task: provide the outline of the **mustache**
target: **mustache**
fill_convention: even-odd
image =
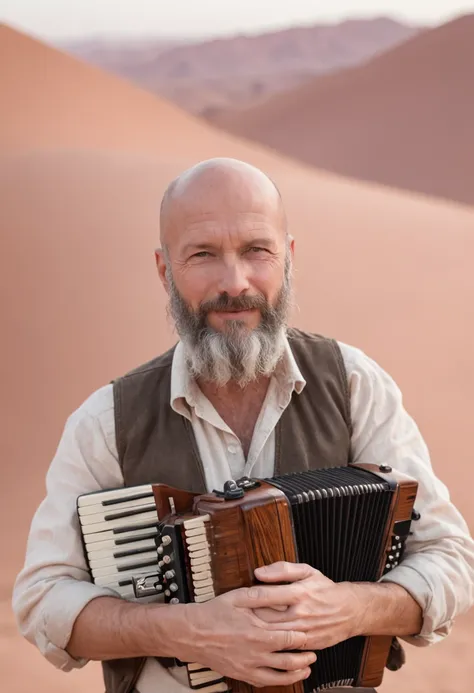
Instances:
[[[217,297],[202,303],[199,308],[199,315],[206,316],[209,312],[216,311],[228,311],[249,310],[258,309],[262,311],[268,310],[269,305],[267,300],[261,295],[232,297],[224,293]]]

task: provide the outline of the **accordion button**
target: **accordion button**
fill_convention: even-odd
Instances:
[[[385,566],[387,570],[391,569],[391,565],[390,564],[386,564],[386,566]]]
[[[177,592],[179,588],[177,584],[175,583],[171,583],[169,586],[169,590],[172,592]]]
[[[394,556],[393,555],[390,555],[389,554],[388,559],[391,563],[394,559]]]
[[[388,465],[380,465],[379,467],[379,471],[381,471],[383,473],[388,473],[392,472],[392,468]]]
[[[172,540],[170,536],[168,535],[166,535],[162,537],[162,545],[165,546],[171,544]]]
[[[175,597],[170,600],[170,604],[179,604],[180,602],[178,598]]]

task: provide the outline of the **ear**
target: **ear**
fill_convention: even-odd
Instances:
[[[160,248],[155,250],[155,259],[156,265],[158,272],[159,277],[163,285],[166,292],[169,293],[169,286],[168,281],[166,275],[166,264],[165,257],[163,249]]]
[[[294,259],[295,245],[295,241],[294,237],[289,234],[288,238],[289,250],[291,254],[292,259]]]

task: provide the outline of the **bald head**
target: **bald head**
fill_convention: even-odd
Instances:
[[[216,158],[201,162],[181,174],[169,184],[162,200],[160,218],[160,234],[162,245],[168,245],[171,235],[184,231],[186,218],[204,219],[218,216],[230,221],[240,215],[251,215],[269,218],[285,234],[287,229],[286,217],[280,193],[274,182],[259,169],[245,162],[228,158]]]

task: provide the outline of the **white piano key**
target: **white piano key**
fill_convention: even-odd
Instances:
[[[201,573],[208,572],[210,569],[210,564],[204,564],[200,565],[192,565],[191,567],[191,571],[193,575],[192,578],[195,580],[194,575]]]
[[[155,549],[154,551],[143,553],[116,559],[117,558],[109,557],[98,559],[91,559],[89,556],[89,565],[95,576],[94,570],[111,566],[118,568],[124,566],[138,564],[154,560],[154,562],[158,563],[158,556]]]
[[[196,566],[201,566],[206,565],[210,567],[210,561],[208,556],[202,556],[204,557],[192,558],[190,559],[190,563],[191,567]]]
[[[202,525],[210,520],[210,516],[208,515],[203,515],[201,516],[197,516],[190,519],[184,521],[184,526],[185,530],[193,528]]]
[[[206,527],[204,526],[202,527],[198,527],[187,529],[185,529],[185,536],[188,537],[195,536],[199,536],[201,535],[206,536]]]
[[[188,671],[190,672],[198,670],[202,670],[204,669],[209,670],[209,668],[202,665],[198,663],[188,663],[187,666]]]
[[[146,485],[120,488],[106,491],[100,491],[82,495],[78,499],[77,507],[83,507],[88,505],[92,505],[106,501],[121,499],[125,499],[134,496],[153,492],[152,486],[148,484]]]
[[[205,594],[195,596],[195,602],[198,603],[202,603],[207,601],[215,597],[215,595],[214,590],[211,590],[211,591]]]
[[[94,583],[98,585],[107,586],[111,584],[117,584],[122,581],[129,580],[134,577],[137,577],[144,574],[153,574],[157,569],[157,567],[149,566],[148,567],[138,568],[132,571],[122,572],[98,577],[94,577]]]
[[[130,525],[130,529],[126,531],[118,533],[106,529],[106,530],[98,532],[91,532],[83,536],[86,545],[98,544],[98,542],[109,541],[113,540],[115,542],[122,540],[133,540],[142,536],[147,536],[151,533],[158,534],[158,528],[154,521],[144,524],[149,524],[149,527],[134,529],[133,525]]]
[[[204,581],[210,579],[212,580],[212,575],[211,571],[204,571],[201,573],[194,573],[192,577],[193,581],[193,583],[199,584]]]
[[[90,545],[94,548],[87,551],[87,554],[90,560],[100,559],[109,557],[113,557],[118,554],[128,551],[135,551],[152,550],[156,551],[156,545],[154,539],[146,539],[141,541],[131,542],[126,544],[118,545],[113,541],[98,542]],[[100,546],[100,548],[95,548]]]
[[[196,584],[195,586],[194,584],[194,596],[207,594],[212,591],[213,591],[213,584],[211,580],[209,583],[202,587],[200,587]]]
[[[198,689],[199,693],[231,693],[225,681],[210,685],[205,687],[201,687]]]
[[[78,509],[78,513],[80,518],[91,515],[98,514],[110,514],[116,512],[120,512],[124,511],[145,505],[151,505],[156,508],[153,496],[142,498],[124,502],[116,505],[105,506],[101,504],[93,505],[88,505]]]
[[[192,546],[187,546],[188,550],[189,553],[193,553],[200,550],[205,549],[210,550],[210,546],[208,541],[204,541],[203,542],[195,544],[190,545]]]
[[[193,584],[194,590],[199,589],[205,588],[208,589],[206,588],[214,585],[212,577],[209,577],[204,580],[198,581],[197,581]]]
[[[84,515],[80,517],[80,524],[83,527],[100,522],[113,522],[121,520],[124,524],[131,518],[142,516],[148,512],[152,512],[157,513],[156,506],[154,503],[142,503],[141,504],[129,509],[117,510],[119,509],[101,511],[93,514]]]
[[[190,674],[190,678],[193,685],[196,685],[202,683],[209,683],[219,681],[224,677],[216,672],[211,670],[206,671],[201,671]]]
[[[208,547],[205,548],[198,551],[194,551],[189,553],[190,558],[196,559],[197,558],[208,557],[209,561],[210,559],[210,555],[211,555]]]
[[[100,532],[104,532],[111,529],[130,527],[130,531],[133,527],[133,525],[138,525],[154,521],[154,522],[158,522],[158,517],[156,511],[154,512],[148,512],[131,517],[99,522],[91,525],[82,526],[82,531],[84,535]]]
[[[157,559],[153,557],[143,561],[139,562],[138,561],[125,563],[118,565],[109,565],[101,567],[96,567],[91,569],[91,572],[94,579],[104,576],[121,574],[127,572],[131,572],[136,569],[140,570],[144,568],[151,572],[157,569],[158,565]]]
[[[186,545],[191,548],[192,546],[197,545],[203,543],[203,539],[200,535],[195,537],[186,537]]]

